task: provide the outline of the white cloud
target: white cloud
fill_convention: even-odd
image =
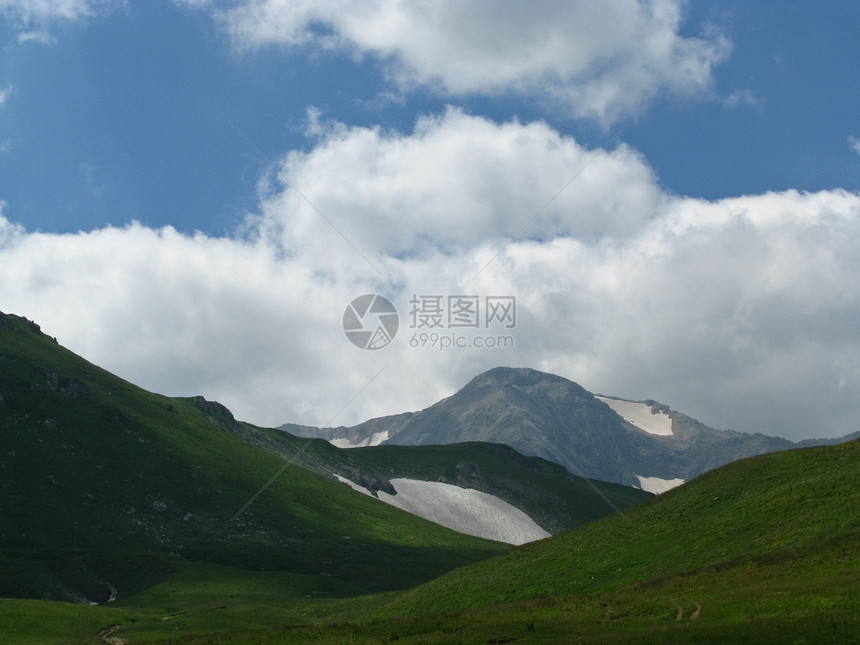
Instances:
[[[7,208],[7,204],[4,200],[0,200],[0,253],[6,247],[18,240],[16,239],[25,233],[23,228],[10,222],[4,217],[3,212]]]
[[[214,238],[134,225],[69,235],[26,233],[0,216],[0,309],[25,315],[84,357],[150,389],[170,394],[203,394],[229,405],[240,418],[269,425],[288,421],[327,424],[368,382],[373,381],[334,421],[340,424],[426,406],[449,394],[479,372],[497,365],[529,366],[562,374],[595,391],[638,399],[655,398],[715,426],[801,438],[854,432],[860,408],[860,297],[855,286],[860,278],[860,195],[843,191],[769,193],[711,202],[665,195],[642,157],[625,146],[599,155],[527,230],[476,278],[475,274],[595,153],[542,123],[494,123],[452,110],[422,121],[408,134],[316,122],[317,144],[307,153],[292,152],[275,165],[390,279],[386,282],[291,188],[281,186],[273,175],[261,185],[261,205],[242,238]],[[516,295],[518,319],[512,350],[410,348],[409,298],[413,294]],[[350,346],[340,329],[343,310],[353,297],[370,291],[390,296],[402,314],[400,334],[391,346],[372,353]]]
[[[729,109],[733,109],[741,107],[752,107],[757,108],[762,106],[762,100],[752,91],[747,89],[743,90],[738,89],[733,92],[722,100],[723,106]]]
[[[8,86],[0,91],[0,109],[3,106],[11,93],[12,89],[11,86]]]
[[[847,140],[852,149],[860,155],[860,139],[853,136],[849,136]]]
[[[65,20],[78,20],[90,17],[98,11],[113,5],[121,4],[123,0],[0,0],[0,14],[22,25],[37,24],[60,19]]]
[[[185,6],[189,7],[198,8],[205,7],[211,4],[211,0],[173,0],[174,4],[181,7]]]
[[[329,225],[308,203],[307,199],[358,247],[374,253],[398,257],[420,255],[429,244],[448,253],[460,252],[488,239],[499,245],[514,236],[555,194],[589,163],[589,170],[561,195],[522,233],[525,239],[547,239],[565,234],[593,241],[605,236],[624,237],[654,214],[663,198],[656,187],[651,170],[636,152],[626,147],[598,156],[541,122],[497,124],[452,108],[441,116],[420,118],[412,135],[405,137],[376,128],[349,128],[331,123],[324,139],[310,153],[292,152],[281,162],[263,206],[267,227],[277,223],[287,249],[325,238]],[[301,188],[302,195],[279,185],[281,177]],[[317,119],[312,120],[312,133],[324,132]]]
[[[49,33],[43,30],[37,31],[20,32],[17,39],[19,44],[23,44],[29,42],[38,42],[44,44],[52,44],[56,41]]]
[[[537,96],[571,114],[609,122],[638,113],[657,96],[666,93],[697,97],[710,92],[713,67],[725,59],[731,48],[726,38],[712,32],[698,39],[679,35],[683,3],[676,0],[615,0],[596,3],[521,2],[465,3],[454,0],[431,3],[316,1],[260,0],[246,3],[219,14],[239,48],[254,48],[272,44],[348,51],[358,57],[370,55],[385,62],[388,76],[404,90],[418,83],[450,95],[491,94],[511,91]]]

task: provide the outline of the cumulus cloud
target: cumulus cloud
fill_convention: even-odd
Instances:
[[[860,155],[860,139],[853,136],[849,136],[847,140],[852,149]]]
[[[688,96],[707,95],[712,84],[712,69],[730,53],[730,42],[712,30],[698,38],[680,36],[679,30],[683,20],[683,2],[671,0],[615,0],[597,3],[520,2],[464,3],[451,0],[429,4],[388,1],[369,3],[335,0],[324,2],[296,2],[281,0],[255,0],[217,14],[239,48],[255,48],[268,45],[303,46],[348,52],[357,57],[372,56],[385,63],[388,76],[403,90],[419,84],[452,96],[514,92],[536,96],[574,116],[594,118],[604,123],[635,115],[657,96],[666,93]]]
[[[318,145],[308,153],[293,151],[279,163],[262,206],[265,226],[277,226],[281,241],[288,249],[323,239],[329,223],[319,216],[318,210],[359,247],[384,256],[411,257],[425,253],[430,246],[445,253],[459,253],[485,240],[497,245],[511,238],[588,163],[590,171],[577,179],[575,185],[558,196],[524,232],[526,239],[546,240],[563,234],[594,241],[606,236],[625,237],[658,210],[663,197],[657,188],[651,170],[638,153],[624,146],[611,153],[596,155],[542,122],[497,124],[450,107],[443,115],[421,118],[409,137],[375,128],[350,128],[330,123]],[[283,181],[301,188],[301,193],[284,188]],[[312,132],[324,132],[315,119]]]
[[[290,421],[315,424],[357,422],[373,416],[417,409],[450,394],[482,370],[498,365],[527,366],[563,374],[595,392],[660,400],[711,425],[794,437],[835,436],[855,430],[860,406],[860,298],[855,286],[860,278],[860,195],[843,191],[769,193],[710,202],[664,194],[643,157],[625,145],[599,154],[542,123],[496,123],[451,110],[419,121],[410,134],[315,121],[313,148],[278,159],[261,185],[260,206],[239,237],[218,238],[134,225],[67,235],[27,233],[0,215],[0,308],[28,316],[83,356],[149,389],[175,395],[203,394],[229,405],[239,418],[270,425]],[[515,347],[503,349],[447,348],[421,343],[409,317],[412,295],[510,295],[518,298],[515,329],[478,329],[480,335],[511,335]],[[351,298],[374,291],[390,297],[401,314],[401,330],[392,344],[375,352],[352,347],[341,330],[343,311]],[[592,158],[593,162],[493,261],[500,248]],[[371,262],[366,262],[332,227],[337,227]],[[436,332],[471,337],[469,330],[445,328]]]
[[[7,207],[7,203],[0,199],[0,252],[5,247],[11,245],[19,235],[25,234],[23,228],[10,222],[4,217],[3,212]]]

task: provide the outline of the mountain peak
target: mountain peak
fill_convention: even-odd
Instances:
[[[464,394],[475,390],[494,386],[499,387],[511,386],[525,391],[529,391],[535,388],[558,387],[573,393],[590,396],[589,392],[576,383],[565,378],[554,374],[543,372],[530,368],[496,367],[480,374],[471,380],[460,392]]]
[[[523,454],[541,457],[560,464],[577,475],[655,490],[687,480],[715,467],[746,456],[791,448],[795,445],[785,439],[713,429],[654,400],[632,401],[616,397],[597,396],[576,383],[563,377],[529,368],[495,367],[476,376],[458,392],[419,412],[378,419],[351,428],[327,429],[325,434],[304,431],[306,436],[321,436],[349,446],[385,444],[415,445],[430,444],[434,445],[478,441],[507,444]]]

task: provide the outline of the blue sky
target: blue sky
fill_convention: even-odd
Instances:
[[[335,421],[339,424],[428,405],[494,364],[515,364],[554,371],[606,394],[661,400],[712,425],[800,438],[854,431],[860,404],[860,320],[856,293],[860,128],[860,3],[750,2],[462,3],[387,3],[240,1],[0,0],[0,309],[34,317],[74,350],[152,390],[217,397],[250,421],[325,423],[382,368],[385,373]],[[517,295],[521,314],[515,351],[422,354],[405,345],[372,355],[344,344],[338,325],[345,304],[359,293],[384,292],[404,314],[412,293],[464,293]],[[510,239],[564,186],[564,192],[509,246]],[[505,247],[478,280],[472,276]]]
[[[420,87],[388,101],[380,96],[393,90],[370,55],[360,63],[344,52],[316,52],[310,47],[236,52],[208,12],[160,0],[105,9],[86,21],[49,23],[50,44],[34,40],[19,45],[20,27],[8,19],[3,30],[2,85],[9,89],[0,118],[5,148],[0,187],[9,217],[31,230],[66,232],[137,220],[147,224],[222,235],[233,231],[256,201],[256,182],[265,163],[236,133],[237,129],[270,158],[311,144],[302,131],[308,106],[316,106],[325,116],[352,125],[377,125],[409,132],[419,114],[437,113],[449,102],[498,121],[542,119],[588,145],[598,146],[624,127],[621,139],[643,152],[667,191],[709,199],[793,188],[801,190],[860,187],[860,156],[848,145],[848,136],[860,136],[860,41],[860,7],[854,2],[690,3],[681,33],[694,37],[716,28],[731,42],[732,52],[714,68],[712,93],[677,102],[663,96],[647,109],[607,125],[570,117],[561,106],[547,109],[527,96],[440,97]]]

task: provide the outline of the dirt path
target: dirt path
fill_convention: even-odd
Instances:
[[[113,625],[100,630],[95,637],[100,638],[107,645],[124,645],[128,642],[127,639],[120,637],[111,637],[111,635],[119,629],[122,625]]]
[[[701,611],[701,605],[698,603],[694,603],[696,608],[690,615],[686,625],[688,627],[691,623],[699,618]],[[676,603],[674,604],[677,608],[677,613],[675,618],[675,622],[682,622],[684,615],[684,610],[682,606]]]

